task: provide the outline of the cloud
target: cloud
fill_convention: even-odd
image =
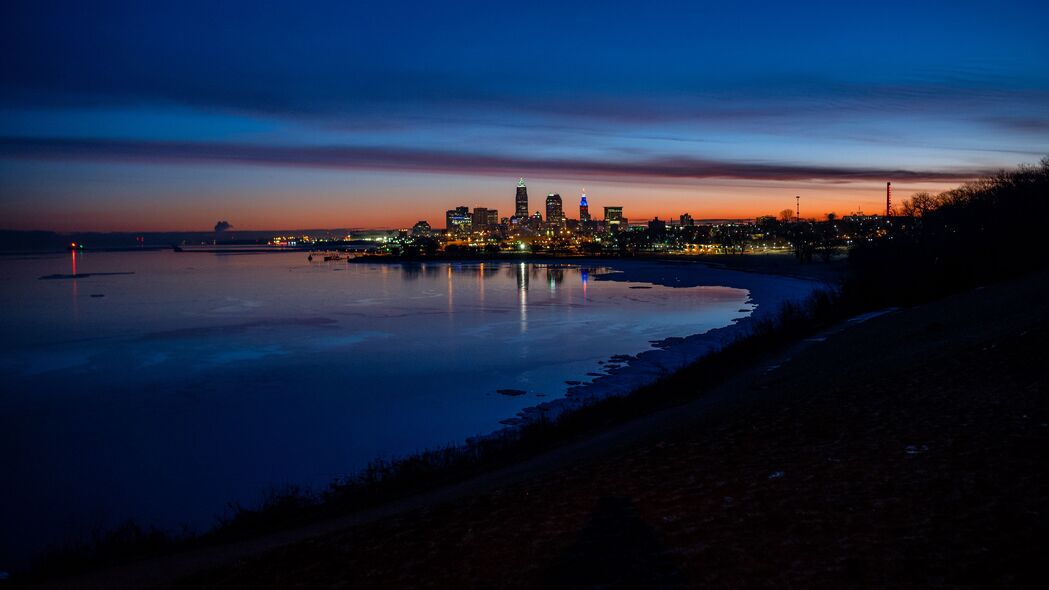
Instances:
[[[297,146],[226,143],[34,138],[0,137],[0,157],[27,159],[119,161],[165,164],[190,163],[209,163],[329,169],[400,170],[435,173],[537,175],[619,180],[670,179],[729,179],[771,181],[808,181],[841,182],[891,179],[914,182],[958,182],[986,175],[991,170],[974,168],[928,170],[896,168],[831,166],[764,161],[736,161],[689,157],[642,156],[627,160],[568,158],[537,158],[471,153],[360,146]]]
[[[983,120],[989,124],[1008,131],[1017,132],[1023,132],[1041,136],[1049,132],[1049,114],[1045,117],[1036,117],[1010,116],[988,117]]]

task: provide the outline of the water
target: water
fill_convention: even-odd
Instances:
[[[730,324],[750,312],[747,289],[713,285],[679,289],[656,285],[595,279],[611,269],[580,265],[477,264],[374,265],[306,262],[304,254],[217,255],[200,253],[136,252],[75,254],[0,259],[0,455],[4,459],[0,491],[0,568],[50,542],[80,538],[131,518],[169,528],[186,524],[198,530],[211,526],[230,502],[255,505],[266,491],[291,484],[320,487],[380,456],[396,456],[493,431],[523,408],[564,395],[567,380],[588,381],[610,355],[644,351],[652,340],[698,333]],[[509,398],[497,389],[522,389],[528,394]],[[38,278],[77,273],[81,278]]]

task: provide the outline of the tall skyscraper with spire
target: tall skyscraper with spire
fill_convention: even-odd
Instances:
[[[524,178],[522,176],[517,184],[515,204],[515,216],[522,219],[527,219],[529,215],[528,199],[527,190]]]
[[[589,222],[591,219],[588,207],[587,196],[584,191],[581,195],[581,199],[579,205],[579,222]]]

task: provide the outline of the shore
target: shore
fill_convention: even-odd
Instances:
[[[664,587],[747,587],[777,585],[809,587],[1033,587],[1039,581],[1047,494],[1041,460],[1048,443],[1047,383],[1039,352],[1049,345],[1049,277],[1044,273],[879,317],[825,336],[789,358],[767,362],[753,378],[696,411],[692,407],[676,410],[680,416],[604,444],[603,451],[470,497],[432,505],[327,534],[184,579],[174,587],[312,587],[347,584],[353,587],[589,587],[632,582]],[[679,379],[666,387],[690,387]]]
[[[785,303],[802,301],[818,288],[834,288],[839,275],[825,274],[826,282],[789,275],[782,271],[796,267],[792,259],[777,257],[759,268],[777,269],[782,272],[739,272],[734,268],[713,265],[706,261],[653,259],[583,260],[569,264],[584,266],[593,265],[611,270],[593,275],[593,280],[644,283],[675,288],[690,288],[712,285],[748,290],[748,304],[752,310],[748,316],[729,325],[697,333],[688,333],[651,342],[653,348],[634,354],[618,355],[611,359],[605,374],[595,375],[592,381],[571,386],[565,396],[522,409],[515,417],[503,421],[510,429],[539,420],[549,420],[602,399],[625,396],[672,374],[751,331],[756,323],[772,319]],[[498,431],[489,434],[472,437],[468,442],[505,433]]]
[[[526,461],[443,489],[306,529],[229,546],[208,548],[78,578],[77,587],[312,587],[346,583],[354,587],[467,585],[524,587],[600,585],[602,571],[628,580],[639,575],[667,586],[848,585],[933,586],[1030,585],[1036,556],[1042,552],[1046,490],[1038,461],[1047,444],[1046,376],[1038,369],[1039,349],[1049,343],[1049,277],[1045,273],[858,322],[847,322],[774,355],[753,359],[752,366],[694,401],[632,421]],[[684,390],[702,387],[703,377],[685,370],[660,386]]]
[[[622,394],[669,373],[689,360],[689,356],[699,354],[720,341],[717,334],[724,334],[724,339],[728,339],[730,333],[739,333],[753,318],[744,318],[755,305],[746,302],[747,292],[735,293],[727,310],[731,313],[737,311],[736,306],[744,307],[732,315],[740,319],[736,325],[726,325],[729,321],[723,317],[717,321],[693,324],[682,320],[683,316],[677,316],[676,326],[668,324],[667,329],[653,332],[646,337],[635,338],[628,343],[614,339],[606,345],[601,356],[594,357],[588,368],[560,377],[592,381],[582,377],[584,371],[612,374],[596,375],[598,384],[589,384],[575,391],[570,402],[574,407],[606,397],[611,393]],[[683,293],[667,293],[667,289],[652,291],[627,291],[621,281],[641,281],[666,284],[676,287],[710,284],[730,285],[749,292],[752,302],[757,291],[769,291],[769,298],[780,298],[795,290],[799,296],[807,294],[813,285],[808,281],[799,281],[761,275],[737,273],[711,269],[705,264],[651,261],[644,259],[613,260],[611,266],[600,261],[591,261],[591,271],[589,275],[591,294],[601,291],[599,282],[611,289],[613,283],[621,285],[613,290],[624,294],[622,310],[627,314],[635,308],[630,301],[639,297],[644,300],[651,293],[662,291],[669,301],[678,298]],[[268,510],[255,517],[256,507],[266,507],[262,500],[237,511],[236,517],[245,514],[264,525],[247,531],[238,523],[233,527],[221,526],[216,529],[204,529],[201,534],[180,538],[177,532],[173,533],[172,545],[197,545],[201,542],[208,543],[218,536],[225,542],[233,538],[245,538],[261,533],[260,528],[272,531],[288,525]],[[554,399],[554,396],[538,396],[526,398],[494,415],[490,421],[480,428],[462,431],[460,441],[469,436],[488,434],[499,427],[498,420],[511,418],[519,409]],[[71,562],[81,559],[77,554],[86,555],[83,561],[89,568],[92,562],[103,561],[96,556],[109,550],[95,551],[92,544],[83,547],[73,547],[68,553],[72,553]],[[521,448],[534,452],[558,444],[564,439],[545,435],[535,436]],[[318,512],[325,518],[333,513],[326,507],[318,507],[296,519],[291,525],[296,526],[314,521]],[[351,502],[340,504],[340,513],[367,508],[377,503],[370,499],[364,502]],[[434,487],[430,484],[419,486],[392,486],[397,497]],[[552,386],[540,391],[561,397],[567,387],[555,376]],[[600,359],[627,355],[622,353],[628,353],[631,361],[612,368],[609,363],[601,364]],[[117,559],[140,556],[135,543],[131,542],[127,551],[119,549]],[[653,349],[646,342],[646,338],[660,339],[671,335],[675,336],[674,341],[661,343],[662,349]],[[777,302],[770,299],[767,305],[763,296],[756,315],[763,315],[765,309],[776,307]],[[724,326],[710,333],[689,339],[685,338],[692,332],[700,332],[712,326]],[[308,502],[318,497],[311,489],[300,494],[303,501]],[[462,263],[461,271],[468,274],[476,268],[476,264]],[[491,468],[494,463],[507,464],[506,460],[490,461],[486,452],[485,468]],[[316,491],[327,491],[327,479],[317,484]],[[339,267],[333,263],[312,270],[331,270]],[[438,473],[439,483],[449,480],[448,473]],[[428,465],[446,464],[443,461],[428,461],[424,456],[422,461]],[[509,460],[515,461],[526,454],[523,450]],[[469,456],[474,450],[465,448],[460,454]],[[512,436],[496,445],[501,447],[512,440]],[[229,498],[219,498],[215,506],[220,506]],[[185,492],[191,494],[200,492],[199,487]],[[107,548],[110,542],[103,540],[99,545]],[[149,521],[140,522],[141,527],[149,527]],[[102,530],[96,535],[108,535],[108,530]],[[624,315],[622,321],[631,321],[629,315]],[[446,470],[458,478],[462,474],[454,475],[456,470]],[[632,356],[643,352],[641,360]],[[565,263],[574,268],[578,263]],[[28,527],[32,521],[24,519]],[[557,412],[548,412],[548,418]],[[698,294],[696,301],[704,299]],[[354,470],[346,479],[358,472]],[[169,259],[178,255],[168,254]],[[389,498],[377,498],[383,502]],[[65,569],[60,566],[49,569]],[[440,271],[446,270],[442,263]],[[685,307],[681,312],[690,312]],[[368,460],[374,455],[370,455],[363,460]]]

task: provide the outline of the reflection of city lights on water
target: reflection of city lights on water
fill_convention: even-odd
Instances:
[[[72,274],[74,278],[71,282],[72,286],[73,307],[74,321],[79,322],[78,293],[78,282],[75,277],[77,276],[77,253],[75,250],[71,252],[72,268]]]
[[[448,306],[449,312],[453,311],[454,304],[453,283],[453,272],[452,265],[449,264],[447,267],[447,296]]]
[[[520,331],[523,333],[527,331],[527,303],[528,273],[527,264],[523,262],[519,264],[518,273],[519,302],[520,318]]]

